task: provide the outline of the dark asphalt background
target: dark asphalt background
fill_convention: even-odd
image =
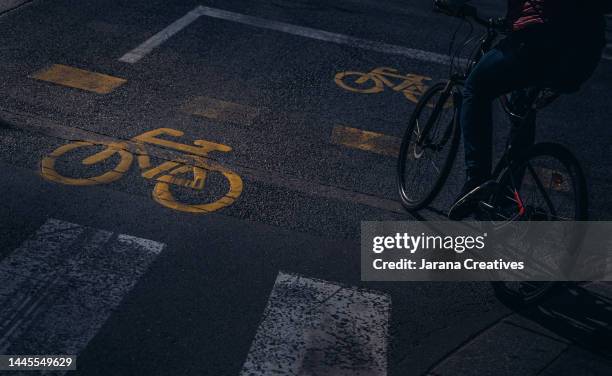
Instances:
[[[366,71],[383,66],[438,79],[446,78],[446,66],[284,34],[203,16],[135,64],[120,63],[117,59],[195,7],[203,5],[284,22],[444,54],[457,21],[430,12],[430,1],[348,1],[273,0],[269,1],[142,1],[45,1],[40,0],[0,17],[0,116],[8,123],[0,127],[0,163],[4,176],[0,185],[0,257],[8,254],[50,217],[167,243],[166,249],[79,358],[79,375],[180,374],[235,375],[241,370],[278,270],[388,292],[393,299],[389,355],[390,375],[421,375],[464,342],[511,312],[495,300],[488,283],[362,283],[359,271],[359,225],[362,220],[412,220],[410,215],[345,200],[320,196],[312,186],[331,187],[372,196],[372,200],[395,200],[394,158],[333,145],[329,139],[334,126],[343,125],[400,137],[414,105],[390,89],[372,96],[343,91],[333,80],[340,71]],[[109,185],[84,188],[60,185],[43,180],[38,173],[41,159],[69,139],[62,134],[66,126],[125,140],[160,126],[185,131],[185,140],[204,139],[232,146],[233,152],[217,157],[222,162],[270,174],[271,179],[243,177],[245,189],[236,204],[210,215],[192,215],[163,208],[150,198],[153,182],[139,178],[135,166],[125,178]],[[591,219],[610,220],[612,109],[610,105],[611,62],[603,60],[594,76],[579,94],[562,98],[540,115],[538,138],[562,143],[575,152],[586,170],[590,186]],[[108,95],[99,95],[31,79],[31,74],[54,64],[63,64],[127,79],[127,83]],[[250,125],[206,119],[180,111],[185,102],[202,95],[264,109]],[[444,211],[459,185],[456,173],[432,208]],[[500,15],[504,10],[493,1],[477,2],[485,14]],[[506,129],[501,122],[497,145],[501,146]],[[424,218],[440,218],[434,210],[423,211]],[[58,132],[38,131],[41,124]],[[293,189],[282,182],[294,180]]]

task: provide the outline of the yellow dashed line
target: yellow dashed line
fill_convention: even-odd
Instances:
[[[61,85],[93,92],[100,94],[108,94],[118,87],[124,84],[127,80],[103,74],[88,71],[63,65],[55,64],[49,68],[36,73],[31,77],[40,80],[50,82]]]
[[[374,132],[361,130],[354,128],[342,126],[335,126],[332,132],[331,139],[332,143],[345,146],[351,148],[358,149],[384,155],[395,157],[398,155],[401,143],[401,139]]]
[[[195,97],[186,103],[183,107],[183,111],[194,115],[216,120],[227,121],[240,124],[251,125],[253,121],[261,112],[259,108],[221,100],[209,97]]]

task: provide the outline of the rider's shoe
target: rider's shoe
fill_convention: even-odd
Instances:
[[[462,189],[461,192],[449,210],[448,217],[451,220],[460,220],[464,219],[475,212],[478,206],[479,201],[486,199],[491,192],[490,187],[496,183],[491,180],[487,181],[483,179],[472,178],[467,180]]]

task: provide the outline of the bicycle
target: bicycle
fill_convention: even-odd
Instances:
[[[182,137],[184,133],[170,128],[159,128],[142,134],[127,141],[108,142],[102,141],[79,141],[61,146],[43,159],[41,165],[41,174],[45,179],[66,185],[89,186],[114,182],[128,172],[136,154],[142,177],[156,181],[152,195],[154,200],[163,206],[176,210],[193,213],[210,213],[232,204],[240,195],[244,186],[239,175],[207,159],[209,152],[228,152],[232,150],[229,146],[203,140],[195,140],[193,146],[161,138],[160,136]],[[89,167],[106,161],[111,164],[118,158],[115,166],[99,175],[90,177],[68,177],[59,173],[56,168],[57,159],[81,148],[96,150],[103,145],[104,149],[83,159],[82,164]],[[209,174],[214,172],[218,173],[228,181],[228,192],[213,202],[192,204],[179,201],[171,191],[171,185],[199,191],[203,190]],[[145,143],[183,152],[185,157],[176,160],[166,161],[155,167],[151,163],[151,159],[145,148]],[[191,178],[181,177],[191,174]]]
[[[529,119],[541,109],[553,102],[560,94],[550,88],[534,87],[523,91],[525,108],[518,108],[509,95],[503,95],[499,99],[502,108],[513,124],[503,155],[494,169],[491,180],[478,187],[474,193],[485,198],[478,200],[476,218],[503,223],[515,221],[558,221],[563,220],[582,221],[587,220],[587,190],[584,175],[579,163],[570,151],[561,145],[552,143],[537,143],[520,156],[513,152],[512,147],[516,140],[517,129],[527,125]],[[504,32],[504,24],[501,20],[480,18],[475,7],[465,5],[459,10],[445,10],[441,1],[435,1],[437,11],[461,18],[471,26],[470,19],[486,28],[486,33],[478,39],[477,47],[462,71],[457,65],[457,56],[461,51],[451,54],[450,76],[447,81],[434,84],[422,97],[410,119],[401,144],[397,167],[397,185],[401,203],[405,209],[412,212],[427,207],[437,196],[446,182],[457,154],[460,141],[460,130],[458,119],[462,98],[461,89],[470,73],[485,53],[490,50],[500,34]],[[497,294],[503,301],[517,305],[536,303],[553,291],[559,285],[552,282],[539,282],[534,284],[520,283],[516,285],[506,282],[494,282],[493,286]],[[553,198],[563,199],[569,203],[561,207],[553,203]]]

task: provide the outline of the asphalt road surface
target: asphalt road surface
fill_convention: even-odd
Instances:
[[[308,375],[611,375],[610,285],[594,284],[576,288],[537,309],[515,313],[498,302],[487,283],[365,283],[360,280],[359,249],[360,221],[417,220],[400,208],[395,191],[395,153],[407,121],[423,88],[447,76],[446,56],[449,40],[459,21],[432,13],[430,1],[363,0],[175,1],[35,0],[0,16],[0,164],[3,175],[0,192],[0,354],[78,354],[76,375],[252,375],[273,374]],[[563,97],[541,113],[537,138],[565,144],[578,156],[589,178],[590,219],[611,219],[612,153],[611,60],[603,60],[592,78],[579,94]],[[343,72],[368,72],[383,67],[397,70],[374,93],[359,92]],[[420,213],[424,219],[440,219],[459,187],[461,166],[459,158],[449,182],[431,208]],[[475,2],[486,15],[501,15],[504,8],[493,1]],[[106,146],[114,153],[103,160],[85,159]],[[508,128],[502,121],[496,129],[498,148]],[[168,179],[190,175],[179,183],[168,184]],[[408,81],[407,93],[393,88]],[[118,144],[131,150],[116,153]]]

